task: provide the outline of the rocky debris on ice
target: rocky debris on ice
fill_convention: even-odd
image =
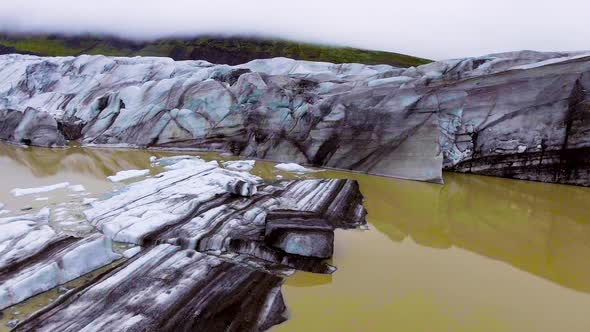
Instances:
[[[167,243],[218,255],[235,254],[248,256],[267,261],[266,265],[275,266],[277,270],[287,267],[312,270],[318,272],[331,272],[321,262],[310,259],[300,262],[299,255],[317,258],[321,256],[300,252],[294,256],[277,246],[267,246],[264,241],[265,221],[268,212],[275,209],[289,209],[294,213],[284,219],[305,220],[312,218],[325,221],[332,233],[334,228],[350,228],[364,224],[365,211],[362,205],[362,196],[355,181],[343,180],[286,181],[271,185],[262,184],[259,178],[246,172],[230,171],[222,168],[215,162],[190,163],[192,159],[178,158],[171,169],[161,173],[159,177],[146,179],[128,186],[108,199],[91,203],[92,207],[84,212],[91,224],[115,241],[144,245],[159,243]]]
[[[252,170],[253,169],[255,165],[255,161],[253,160],[238,160],[234,161],[226,161],[221,164],[227,169],[235,171],[244,171],[248,172]]]
[[[27,145],[47,147],[59,147],[64,146],[67,142],[60,131],[57,122],[51,114],[31,108],[25,108],[20,111],[15,111],[9,108],[5,109],[0,101],[0,140]],[[6,78],[0,69],[0,79],[4,82],[0,82],[0,96],[6,97],[5,87],[8,82],[3,80]],[[0,57],[0,63],[2,62]]]
[[[240,196],[248,197],[252,196],[257,193],[257,188],[256,184],[247,181],[239,180],[234,180],[236,181],[231,181],[226,184],[225,189],[229,193]]]
[[[116,174],[111,176],[107,177],[108,180],[112,182],[120,182],[136,178],[143,177],[149,174],[151,172],[147,169],[143,170],[125,170],[117,172]]]
[[[244,331],[263,331],[286,320],[284,303],[280,290],[282,278],[208,255],[166,244],[161,244],[135,256],[119,267],[111,269],[107,274],[85,287],[78,288],[66,294],[56,303],[34,314],[17,327],[14,331],[80,331],[91,326],[110,331],[144,331],[148,330],[169,331],[197,330],[202,331],[227,330]]]
[[[13,319],[9,321],[6,324],[7,327],[11,329],[15,328],[19,323],[21,321],[18,319]]]
[[[16,188],[11,190],[10,192],[13,196],[17,197],[36,194],[43,193],[45,193],[61,189],[69,188],[70,184],[69,182],[61,182],[63,183],[59,183],[51,185],[33,188]]]
[[[116,331],[155,329],[166,331],[193,329],[211,330],[229,323],[238,330],[265,330],[285,320],[285,306],[280,288],[284,277],[295,269],[319,273],[331,273],[335,270],[324,261],[332,255],[334,229],[357,227],[366,224],[362,195],[355,181],[339,179],[281,181],[270,184],[245,171],[234,171],[223,168],[215,161],[206,162],[196,157],[151,160],[164,166],[164,171],[156,176],[126,185],[103,200],[88,202],[92,206],[83,212],[90,223],[105,235],[93,234],[83,239],[76,239],[56,233],[49,228],[43,228],[50,236],[47,245],[39,242],[40,236],[33,234],[30,221],[21,221],[25,225],[15,237],[34,236],[43,255],[22,256],[22,266],[13,263],[8,270],[0,270],[0,304],[10,305],[109,263],[121,256],[112,251],[111,240],[136,245],[122,252],[126,262],[119,266],[109,268],[99,277],[93,279],[83,286],[65,293],[59,300],[29,317],[16,327],[16,331],[77,331],[93,325]],[[31,217],[47,222],[48,210]],[[150,303],[149,309],[136,303]],[[13,223],[21,219],[5,219]],[[195,312],[207,313],[203,315],[191,315]],[[14,254],[24,255],[21,249]]]
[[[295,163],[281,163],[274,166],[274,167],[280,170],[288,172],[300,173],[301,174],[305,173],[309,173],[321,171],[322,170],[315,170],[307,168]]]

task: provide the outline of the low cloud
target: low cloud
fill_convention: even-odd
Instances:
[[[107,33],[129,38],[145,39],[179,35],[193,36],[201,34],[252,35],[283,38],[313,42],[394,51],[436,59],[470,56],[503,51],[524,49],[547,50],[575,50],[590,49],[590,32],[588,18],[590,11],[590,1],[576,0],[549,1],[543,0],[499,0],[488,2],[469,0],[423,0],[418,2],[373,0],[354,1],[330,0],[301,0],[288,2],[273,0],[228,0],[204,1],[172,0],[160,1],[138,0],[76,0],[3,0],[0,6],[0,29],[13,32],[82,33]]]

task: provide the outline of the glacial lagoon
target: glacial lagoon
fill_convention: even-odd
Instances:
[[[590,254],[590,188],[538,183],[451,173],[444,174],[445,186],[329,170],[301,175],[276,170],[273,163],[257,161],[253,173],[267,179],[286,178],[351,178],[359,182],[368,212],[368,229],[336,232],[334,257],[330,262],[339,269],[330,276],[299,272],[286,279],[283,291],[290,319],[271,330],[276,331],[545,331],[586,331],[590,325],[590,262],[586,259]],[[29,209],[75,207],[90,199],[98,198],[125,184],[109,182],[106,178],[122,170],[150,169],[152,176],[162,170],[150,165],[150,156],[162,157],[188,153],[155,151],[85,148],[52,149],[28,148],[0,144],[0,200],[12,214]],[[7,330],[6,323],[15,318],[21,319],[59,297],[59,292],[55,289],[1,312],[0,331]],[[85,187],[84,193],[66,189],[15,198],[10,192],[14,188],[39,187],[64,182]],[[87,230],[75,209],[68,209],[70,215],[53,215],[69,221],[52,220],[53,226],[75,234]],[[233,158],[211,153],[194,153],[204,159],[221,161]],[[83,284],[89,275],[68,284],[72,287]]]

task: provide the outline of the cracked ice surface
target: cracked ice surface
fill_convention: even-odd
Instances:
[[[239,179],[245,182],[254,184],[259,183],[261,179],[248,173],[226,170],[220,167],[216,161],[206,162],[198,158],[175,158],[176,163],[172,163],[168,160],[167,170],[156,177],[132,184],[118,192],[110,199],[90,203],[92,207],[84,212],[89,222],[115,241],[141,244],[143,237],[150,233],[164,226],[176,223],[187,216],[198,206],[220,194],[225,193],[228,185]]]
[[[36,214],[32,214],[6,218],[0,218],[0,310],[76,278],[112,262],[120,257],[112,251],[110,240],[99,234],[95,234],[80,240],[73,238],[55,230],[49,225],[50,209],[45,208]]]

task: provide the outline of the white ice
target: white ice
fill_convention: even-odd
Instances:
[[[97,234],[72,245],[71,249],[61,252],[51,259],[42,261],[25,268],[18,274],[0,284],[0,310],[22,301],[37,294],[44,292],[61,284],[65,283],[112,262],[122,257],[112,251],[112,244],[110,240],[102,235]]]
[[[276,168],[283,171],[299,173],[305,173],[318,172],[322,170],[316,170],[307,168],[295,163],[283,163],[275,165],[275,169]]]
[[[123,252],[123,256],[126,258],[131,258],[138,254],[141,250],[142,249],[141,246],[138,246],[131,248]]]
[[[231,171],[221,168],[216,161],[206,162],[196,157],[165,159],[166,170],[157,177],[149,178],[127,186],[108,199],[91,203],[92,207],[84,212],[89,222],[115,241],[140,244],[145,235],[168,225],[173,224],[184,218],[193,211],[196,206],[226,192],[227,184],[238,179],[252,183],[259,183],[261,179],[248,173]]]
[[[115,175],[106,178],[112,182],[119,182],[131,179],[148,175],[150,171],[146,169],[144,170],[126,170],[117,172]]]
[[[18,197],[27,195],[31,195],[40,193],[44,193],[56,190],[61,189],[67,188],[70,184],[69,182],[63,182],[57,184],[40,187],[32,188],[23,188],[25,189],[18,188],[12,189],[10,192],[13,196]]]
[[[86,191],[85,187],[82,185],[71,185],[68,187],[71,191],[78,192],[82,192]]]

